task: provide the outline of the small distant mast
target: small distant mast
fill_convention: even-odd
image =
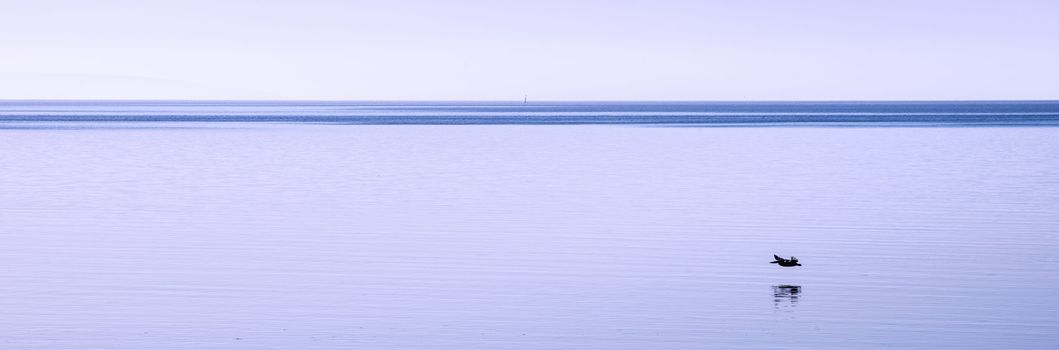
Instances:
[[[524,95],[524,98],[523,103],[526,104],[528,100],[528,95]]]

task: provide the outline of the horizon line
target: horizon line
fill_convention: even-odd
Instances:
[[[14,99],[0,98],[0,103],[9,102],[326,102],[330,103],[345,102],[399,103],[404,102],[421,103],[426,102],[447,103],[470,102],[530,104],[549,103],[576,103],[581,102],[604,103],[831,103],[854,102],[877,103],[902,102],[1059,102],[1059,98],[1051,99],[796,99],[750,99],[742,100],[720,99],[715,100],[701,99],[684,99],[662,100],[640,99],[617,99],[611,100],[587,99],[583,100],[573,99],[553,99],[531,100],[525,102],[521,99],[398,99],[248,99],[204,99],[126,98],[104,98],[100,99],[86,98],[48,98]]]

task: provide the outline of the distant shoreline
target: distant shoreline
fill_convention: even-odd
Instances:
[[[721,126],[1059,126],[1059,101],[898,101],[698,102],[616,102],[570,101],[561,102],[463,101],[274,101],[83,100],[0,100],[0,122],[10,126],[14,123],[103,122],[257,122],[349,125],[598,125]]]

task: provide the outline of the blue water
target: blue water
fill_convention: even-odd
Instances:
[[[588,103],[92,102],[0,101],[0,349],[596,349],[797,348],[801,349],[948,348],[970,349],[1055,348],[1059,340],[1059,140],[1055,102],[891,103]],[[769,263],[773,254],[799,257],[802,267],[784,268]]]

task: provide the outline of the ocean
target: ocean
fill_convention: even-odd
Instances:
[[[0,101],[0,348],[21,349],[688,349],[1054,348],[1059,345],[1059,305],[1053,295],[1059,273],[1059,102],[568,102]],[[804,266],[784,268],[771,263],[774,254],[797,257]]]

